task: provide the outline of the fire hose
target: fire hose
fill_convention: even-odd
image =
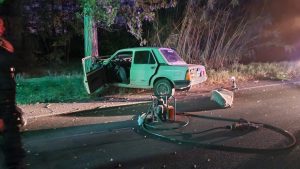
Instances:
[[[244,119],[233,119],[229,118],[211,117],[185,113],[177,114],[186,118],[185,122],[172,122],[174,123],[178,123],[179,126],[175,127],[157,127],[153,125],[149,121],[145,120],[142,122],[140,126],[142,130],[149,135],[159,138],[162,140],[179,144],[186,144],[195,147],[203,148],[207,149],[227,151],[231,152],[254,153],[268,153],[284,151],[292,149],[296,144],[296,140],[295,136],[291,133],[285,130],[268,124],[248,121]],[[218,127],[203,131],[201,132],[205,132],[213,130],[224,130],[239,131],[243,131],[256,130],[260,128],[264,128],[275,132],[285,137],[289,140],[289,144],[283,147],[275,148],[254,148],[229,146],[217,144],[205,143],[189,140],[184,139],[180,139],[162,134],[156,131],[174,130],[179,129],[185,127],[190,123],[188,119],[192,117],[195,118],[199,118],[220,121],[229,122],[233,123],[231,125],[221,126],[223,127]],[[202,133],[200,132],[190,132],[190,135]],[[144,119],[147,119],[148,114],[147,114]]]

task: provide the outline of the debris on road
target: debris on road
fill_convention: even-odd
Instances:
[[[213,90],[211,93],[211,100],[215,102],[220,106],[224,108],[231,107],[233,103],[233,101],[234,93],[231,91],[224,89],[219,89],[217,90]]]

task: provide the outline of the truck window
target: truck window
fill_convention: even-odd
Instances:
[[[151,52],[149,51],[139,51],[135,52],[134,64],[155,64],[155,61],[153,56]]]

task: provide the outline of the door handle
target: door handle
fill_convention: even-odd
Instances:
[[[157,68],[154,66],[149,67],[152,69],[153,69]]]

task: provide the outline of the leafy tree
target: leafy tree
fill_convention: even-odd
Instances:
[[[58,54],[55,46],[59,46],[62,42],[69,41],[72,36],[80,33],[85,32],[85,48],[88,49],[85,53],[88,55],[98,56],[98,41],[97,28],[102,28],[111,31],[124,27],[136,38],[140,41],[142,46],[147,43],[143,38],[143,31],[142,26],[144,21],[152,21],[155,17],[155,11],[164,8],[174,7],[176,4],[176,0],[104,0],[27,0],[22,3],[23,9],[23,14],[25,27],[28,33],[34,36],[37,40],[35,53],[39,55],[47,55],[37,57],[42,58],[48,62],[56,62],[62,60],[56,55],[62,55],[64,53]],[[82,29],[82,22],[83,20],[86,28],[84,32]]]
[[[143,31],[142,27],[143,21],[147,21],[150,22],[154,20],[155,18],[155,11],[176,6],[177,2],[176,0],[145,0],[147,1],[140,0],[132,1],[134,0],[129,1],[123,0],[123,4],[122,2],[121,7],[118,17],[118,18],[121,22],[121,24],[123,19],[123,24],[126,24],[126,26],[131,34],[139,40],[141,41],[141,45],[145,45],[147,43],[145,39],[143,39]]]
[[[119,0],[104,0],[106,1],[98,0],[79,0],[80,3],[83,10],[83,15],[93,16],[97,23],[97,26],[101,26],[103,28],[109,29],[112,24],[114,24],[114,21],[120,6],[120,4]]]
[[[119,1],[117,0],[109,0],[105,1],[93,0],[79,0],[81,4],[81,6],[83,10],[82,14],[84,18],[84,30],[85,52],[85,56],[98,56],[98,38],[97,27],[100,26],[107,29],[114,23],[114,19],[116,16],[117,12],[119,8]]]
[[[174,7],[177,1],[173,0],[110,0],[106,1],[92,0],[80,0],[82,8],[84,8],[83,13],[85,17],[85,39],[86,55],[91,55],[98,56],[97,49],[98,43],[96,39],[97,37],[96,25],[106,29],[111,30],[113,24],[120,26],[125,26],[131,34],[141,42],[141,45],[145,45],[147,41],[142,38],[143,32],[142,25],[143,21],[152,21],[155,16],[155,11],[159,9],[164,8]],[[93,21],[94,19],[97,24]]]
[[[72,37],[80,31],[77,20],[76,15],[80,10],[80,6],[78,4],[75,0],[27,0],[22,2],[22,13],[24,22],[26,37],[29,37],[32,42],[33,46],[28,47],[33,49],[33,54],[35,59],[38,59],[38,63],[47,64],[52,63],[56,64],[58,63],[62,63],[62,59],[68,54],[64,48],[69,46],[70,40]]]

